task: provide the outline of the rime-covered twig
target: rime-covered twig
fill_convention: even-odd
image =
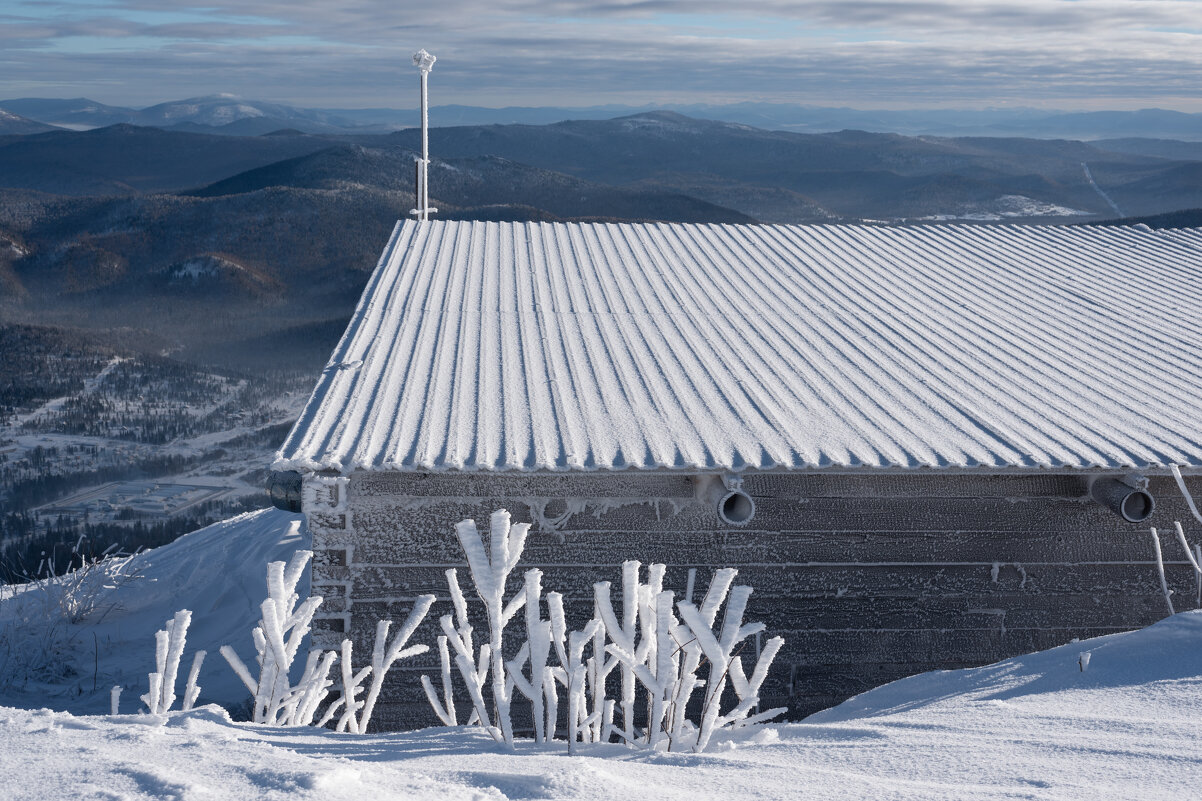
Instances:
[[[364,705],[364,701],[359,700],[357,696],[363,691],[362,684],[367,675],[372,672],[372,666],[366,666],[357,673],[353,671],[352,649],[352,642],[348,639],[344,639],[341,646],[341,660],[342,694],[341,701],[343,712],[335,728],[339,732],[363,733],[359,730],[357,713]]]
[[[1196,574],[1196,606],[1202,609],[1202,571]],[[1195,563],[1202,566],[1202,544],[1194,544]]]
[[[1194,550],[1189,543],[1185,535],[1183,527],[1179,521],[1175,521],[1174,524],[1177,540],[1184,550],[1188,562],[1195,573],[1195,582],[1198,589],[1199,600],[1198,605],[1202,607],[1202,559],[1197,558]]]
[[[541,570],[531,569],[524,574],[525,621],[527,640],[515,658],[507,662],[508,681],[531,702],[532,715],[536,742],[548,741],[545,713],[546,699],[546,684],[550,676],[547,665],[552,639],[552,623],[541,618]],[[527,678],[523,672],[526,662],[530,664],[530,674]]]
[[[421,682],[428,701],[435,713],[445,726],[454,726],[458,725],[456,710],[454,702],[448,645],[448,639],[444,634],[437,638],[440,661],[440,667],[443,697],[440,701],[428,676],[422,674]]]
[[[350,639],[344,640],[342,646],[342,660],[343,714],[337,726],[337,731],[349,731],[353,733],[366,733],[386,675],[396,661],[427,652],[429,646],[422,644],[406,647],[409,639],[425,617],[435,600],[434,595],[423,595],[418,597],[405,622],[390,642],[388,636],[391,620],[381,620],[377,622],[371,665],[355,674],[351,661],[352,648]],[[362,701],[357,700],[357,696],[362,690],[361,683],[370,674],[371,682]]]
[[[1159,579],[1164,599],[1170,616],[1175,614],[1174,606],[1171,599],[1171,592],[1167,584],[1163,560],[1162,551],[1157,529],[1153,526],[1150,530],[1151,534]]]
[[[491,732],[493,728],[483,700],[483,687],[487,679],[490,663],[491,649],[486,645],[481,646],[478,657],[473,647],[473,629],[469,621],[466,601],[457,578],[457,569],[446,570],[447,583],[455,615],[443,615],[439,621],[446,641],[454,652],[454,664],[459,671],[472,702],[472,710],[466,725],[478,723]],[[423,686],[435,712],[444,723],[457,717],[454,708],[449,666],[443,673],[443,692],[446,706],[437,703],[428,679],[423,679]]]
[[[1202,523],[1202,514],[1195,503],[1193,498],[1186,485],[1178,465],[1174,464],[1169,465],[1170,470],[1192,514],[1199,523]]]
[[[337,657],[337,652],[312,648],[306,662],[306,668],[298,685],[294,688],[287,704],[287,715],[285,725],[302,726],[312,725],[315,716],[320,705],[326,698],[334,682],[329,677],[330,668]],[[324,720],[320,725],[324,726],[328,720]],[[331,709],[337,709],[332,704]]]
[[[186,684],[184,698],[182,704],[182,711],[190,711],[193,707],[199,695],[200,687],[197,683],[200,670],[207,653],[206,651],[200,650],[195,653]]]
[[[594,614],[603,622],[607,638],[630,657],[629,661],[615,658],[617,664],[621,664],[621,694],[620,698],[623,714],[623,736],[628,743],[633,743],[636,695],[636,681],[634,663],[638,661],[636,639],[639,632],[639,617],[640,595],[639,573],[641,566],[640,561],[630,560],[622,563],[623,610],[620,623],[615,613],[610,596],[610,582],[599,582],[594,585]]]
[[[521,557],[530,524],[512,524],[509,512],[502,509],[493,513],[490,518],[490,535],[487,549],[473,520],[464,520],[457,524],[456,533],[465,554],[477,593],[484,603],[489,627],[491,660],[490,668],[493,700],[502,741],[512,747],[513,741],[509,691],[506,680],[503,650],[503,631],[506,625],[523,605],[525,599],[521,594],[505,604],[504,592],[507,579]]]
[[[146,705],[150,714],[158,715],[168,713],[176,700],[175,687],[179,664],[186,642],[186,637],[192,614],[189,610],[179,610],[164,628],[156,633],[156,671],[148,675],[149,691],[140,698]]]

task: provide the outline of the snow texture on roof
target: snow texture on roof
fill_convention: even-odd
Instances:
[[[551,471],[644,468],[723,470],[814,468],[1112,468],[1202,464],[1202,229],[1154,231],[1145,227],[987,226],[768,226],[439,222],[399,223],[340,344],[275,462],[274,469]]]

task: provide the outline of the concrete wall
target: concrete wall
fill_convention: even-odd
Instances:
[[[539,476],[440,475],[365,473],[346,479],[307,479],[304,499],[314,546],[313,591],[326,599],[315,627],[315,643],[333,649],[349,631],[357,652],[367,659],[377,618],[404,619],[415,595],[433,592],[440,599],[414,641],[434,644],[437,616],[450,612],[444,570],[459,565],[466,593],[471,586],[452,525],[470,517],[485,531],[493,509],[508,508],[516,522],[534,521],[522,564],[545,569],[544,589],[561,591],[580,619],[590,614],[593,581],[620,581],[620,562],[629,559],[668,564],[666,587],[684,589],[688,567],[699,567],[698,586],[704,589],[711,567],[733,566],[754,589],[747,620],[761,620],[787,640],[764,688],[766,706],[787,705],[798,718],[882,683],[921,671],[965,667],[1154,622],[1165,615],[1147,525],[1161,527],[1170,582],[1181,608],[1193,608],[1194,577],[1170,531],[1173,519],[1193,523],[1171,477],[1151,480],[1158,510],[1147,524],[1132,525],[1088,499],[1083,478],[1067,475],[751,474],[743,487],[756,500],[757,515],[745,529],[721,525],[715,510],[695,500],[692,481],[684,475],[630,473]],[[432,724],[417,675],[438,670],[433,652],[393,670],[375,720],[381,728]],[[1188,478],[1197,498],[1202,499],[1202,481]]]

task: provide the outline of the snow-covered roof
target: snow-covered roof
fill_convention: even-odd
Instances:
[[[1202,230],[1154,231],[1145,227],[931,225],[908,227],[852,225],[780,226],[438,222],[399,223],[340,344],[277,458],[274,469],[554,471],[635,468],[703,469],[916,468],[1153,468],[1173,463],[1202,466]]]

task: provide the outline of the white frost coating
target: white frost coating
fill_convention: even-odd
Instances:
[[[148,675],[149,691],[141,697],[151,715],[163,715],[170,711],[176,699],[175,687],[179,664],[186,642],[186,637],[192,614],[189,610],[180,610],[165,624],[165,628],[156,633],[156,647],[155,656],[157,671]],[[194,680],[189,679],[189,693]],[[203,651],[199,657],[203,660]]]
[[[110,714],[115,716],[119,714],[119,703],[122,690],[122,686],[116,685],[112,687],[110,694]]]
[[[1150,530],[1152,539],[1158,575],[1164,599],[1170,616],[1175,614],[1174,606],[1171,599],[1172,592],[1168,586],[1165,573],[1161,545],[1158,534],[1157,529],[1153,526]]]
[[[319,476],[308,476],[302,485],[302,497],[303,505],[306,510],[319,511],[326,513],[348,513],[348,497],[349,481],[346,477],[336,476]]]
[[[433,221],[399,225],[330,364],[362,363],[358,370],[327,370],[277,458],[276,469],[439,471],[583,471],[633,468],[696,471],[828,467],[881,468],[1155,468],[1175,462],[1197,472],[1202,464],[1197,428],[1202,409],[1202,233],[1099,226],[736,226],[661,224],[494,223]],[[500,386],[523,387],[500,398]]]
[[[231,646],[223,645],[219,651],[253,696],[252,720],[257,723],[282,726],[308,725],[312,718],[306,719],[302,711],[313,705],[312,695],[324,682],[324,673],[319,677],[316,672],[324,661],[311,655],[306,664],[306,671],[299,684],[293,688],[290,678],[291,667],[301,644],[310,629],[312,619],[323,599],[317,595],[300,602],[296,587],[312,555],[311,551],[297,550],[286,565],[282,560],[267,564],[267,587],[269,596],[260,606],[262,617],[252,633],[259,673],[257,679]]]
[[[426,697],[439,719],[448,726],[458,721],[452,690],[451,649],[474,711],[468,725],[478,721],[495,740],[513,747],[511,704],[514,689],[530,703],[536,743],[555,740],[560,686],[565,690],[568,752],[575,753],[577,743],[609,743],[615,734],[629,746],[704,751],[718,731],[756,725],[784,714],[784,708],[758,712],[759,691],[784,640],[774,636],[760,647],[763,624],[742,625],[751,588],[733,585],[736,569],[717,569],[699,608],[691,603],[697,571],[689,570],[685,600],[675,603],[675,592],[663,588],[665,564],[648,565],[646,584],[640,582],[641,563],[631,560],[622,565],[624,603],[620,620],[613,607],[610,582],[594,583],[594,617],[581,630],[568,632],[561,594],[546,593],[547,620],[542,617],[542,572],[536,568],[525,571],[523,589],[506,604],[504,594],[505,579],[519,560],[527,531],[515,531],[508,513],[501,509],[491,516],[490,545],[486,551],[473,521],[462,521],[456,529],[490,622],[490,641],[474,653],[466,603],[454,569],[446,572],[454,614],[439,619],[443,634],[439,639],[442,698],[427,675],[421,678]],[[506,653],[503,628],[523,607],[526,639],[500,673],[498,655]],[[745,671],[740,653],[747,639],[754,636],[758,655],[750,677]],[[706,688],[697,723],[687,717],[690,701],[697,688]],[[621,699],[606,696],[611,672],[622,666]],[[728,682],[738,702],[724,713],[721,707]],[[623,727],[616,728],[613,715],[620,700],[623,710]],[[635,731],[635,713],[644,714],[643,732]],[[486,695],[486,677],[491,671],[491,711]],[[711,629],[724,605],[725,610],[717,633]],[[708,680],[701,679],[697,671],[709,664]],[[644,687],[643,703],[639,705],[638,684]],[[552,653],[559,665],[547,664]]]

